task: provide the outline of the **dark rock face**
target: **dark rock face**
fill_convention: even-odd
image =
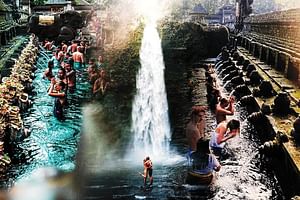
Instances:
[[[174,49],[185,49],[185,55],[189,62],[199,60],[199,58],[204,58],[217,56],[221,50],[224,45],[225,47],[229,40],[229,33],[226,27],[214,28],[208,28],[196,23],[190,22],[186,22],[182,23],[178,22],[162,22],[162,46],[164,50],[164,55],[168,57],[169,51],[170,49],[173,53]]]
[[[49,23],[48,25],[41,25],[40,22],[40,16],[35,14],[29,17],[28,25],[29,27],[29,32],[32,33],[36,34],[39,38],[43,39],[46,37],[50,39],[55,39],[58,41],[69,40],[70,38],[73,39],[78,28],[82,28],[84,24],[84,17],[79,14],[78,12],[74,11],[67,11],[62,13],[53,15],[54,19],[55,20],[51,23],[53,24]]]

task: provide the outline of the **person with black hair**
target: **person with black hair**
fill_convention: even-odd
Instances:
[[[63,110],[65,105],[65,96],[66,96],[64,91],[65,87],[65,83],[63,81],[59,81],[57,84],[54,78],[51,81],[50,88],[48,92],[48,95],[54,97],[55,97],[54,107],[54,111],[53,112],[55,117],[59,120],[64,120],[64,114]]]
[[[190,184],[205,185],[207,185],[211,183],[213,179],[213,173],[214,171],[218,172],[220,170],[221,166],[215,155],[210,152],[209,145],[209,140],[205,138],[202,138],[197,141],[197,150],[191,154],[191,162],[190,169],[187,176],[186,182]]]
[[[45,71],[43,75],[44,80],[46,78],[50,81],[54,76],[52,70],[54,66],[54,64],[53,60],[49,60],[48,63],[48,67]]]
[[[239,121],[235,119],[231,119],[228,123],[225,121],[223,121],[217,125],[216,131],[212,133],[210,142],[210,146],[216,150],[222,150],[224,147],[226,143],[225,142],[230,139],[234,137],[239,134],[240,130],[240,123]]]
[[[197,141],[197,150],[191,154],[192,164],[192,168],[194,172],[201,174],[206,174],[211,173],[214,171],[219,171],[221,167],[221,166],[215,156],[215,155],[210,152],[209,145],[209,140],[205,138],[202,138]]]

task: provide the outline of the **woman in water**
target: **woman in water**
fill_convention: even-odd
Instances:
[[[219,171],[221,167],[221,166],[215,156],[210,151],[209,146],[209,142],[206,138],[202,138],[197,141],[197,150],[191,154],[192,166],[192,170],[188,172],[187,181],[190,184],[210,184],[213,178],[213,171]]]

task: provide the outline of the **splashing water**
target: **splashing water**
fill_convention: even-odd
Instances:
[[[132,112],[132,131],[134,134],[134,149],[136,153],[144,154],[140,156],[151,155],[155,160],[163,158],[169,150],[169,141],[171,136],[168,113],[168,108],[165,85],[164,78],[164,64],[161,45],[161,41],[158,34],[155,23],[148,23],[145,28],[140,53],[140,57],[141,67],[137,75],[137,79],[136,83],[137,93],[134,100]]]

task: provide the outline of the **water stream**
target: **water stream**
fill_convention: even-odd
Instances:
[[[165,157],[169,151],[169,143],[171,135],[168,112],[168,105],[165,86],[164,75],[164,69],[165,69],[162,52],[161,43],[158,32],[154,23],[148,23],[145,28],[140,51],[140,57],[141,67],[138,73],[136,84],[137,92],[133,102],[132,117],[132,131],[134,135],[134,148],[135,152],[139,153],[141,159],[147,155],[157,160]]]

